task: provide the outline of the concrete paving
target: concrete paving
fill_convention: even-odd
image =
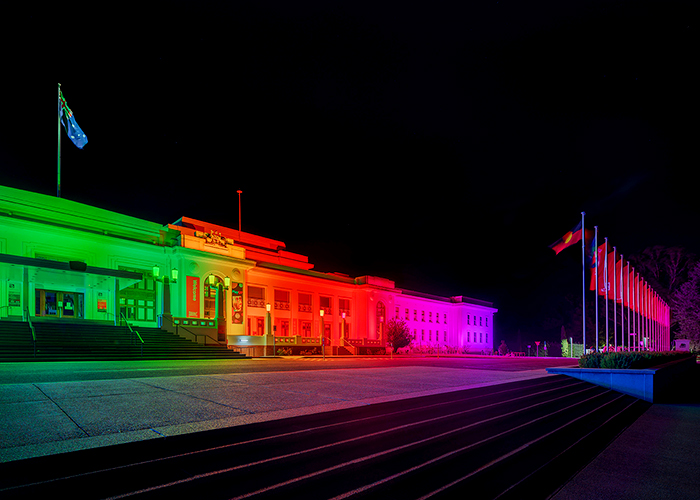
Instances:
[[[700,496],[698,480],[700,469],[700,459],[696,450],[698,430],[700,426],[700,405],[667,405],[655,404],[645,413],[594,460],[553,496],[551,500],[583,500],[587,499],[604,500],[637,499],[652,500],[695,500]]]
[[[269,371],[137,377],[71,381],[45,381],[44,375],[34,382],[0,383],[0,458],[2,462],[127,442],[142,440],[333,410],[539,377],[549,376],[544,368],[511,370],[444,367],[438,366],[396,366],[390,367],[321,369],[313,364],[313,369],[298,371]],[[697,431],[700,427],[700,403],[694,395],[689,401],[675,405],[655,404],[605,450],[553,496],[552,500],[611,499],[697,499],[697,473],[700,469],[700,455],[695,451]],[[691,384],[689,390],[697,392],[697,385]],[[309,363],[321,362],[310,358]]]
[[[365,368],[318,370],[316,365],[313,370],[150,377],[50,382],[0,384],[0,462],[9,461],[133,441],[142,440],[340,409],[532,378],[548,376],[544,368],[520,371],[458,369],[435,366],[397,366],[389,368]],[[310,358],[309,363],[322,362]]]

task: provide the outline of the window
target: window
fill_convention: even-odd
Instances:
[[[405,320],[409,321],[409,308],[406,308],[405,311]]]
[[[340,314],[345,313],[347,317],[351,315],[350,314],[351,303],[350,299],[346,299],[340,298],[339,300]]]
[[[447,333],[448,332],[444,331],[444,336],[443,334],[444,342],[447,342]]]
[[[485,333],[485,342],[488,343],[488,333]]]
[[[332,313],[332,297],[322,296],[320,296],[320,309],[324,310],[324,314],[327,315],[331,315]]]
[[[290,292],[285,290],[281,290],[275,289],[274,292],[274,308],[277,310],[290,310]]]
[[[421,316],[421,321],[424,322],[425,322],[425,311],[420,312],[422,313]]]
[[[399,312],[400,310],[399,306],[396,306],[395,311],[395,316],[398,320],[399,316]]]
[[[265,288],[256,286],[248,285],[248,306],[253,307],[260,307],[264,308],[266,304],[265,301]]]
[[[432,324],[433,320],[432,317],[433,313],[431,312],[429,312],[429,322],[431,322]]]
[[[298,296],[299,298],[299,304],[298,308],[300,312],[312,312],[312,295],[307,293],[302,293],[300,292]]]
[[[471,341],[471,333],[469,332],[467,332],[467,342],[470,343]]]
[[[467,318],[467,325],[470,325],[470,316],[468,313]]]
[[[156,304],[156,295],[155,282],[152,274],[152,270],[130,268],[119,266],[119,270],[138,272],[143,274],[143,280],[119,291],[119,299],[120,311],[130,320],[135,320],[140,319],[151,320],[155,320]],[[40,302],[37,300],[37,307],[40,307]],[[40,258],[49,258],[43,256]]]
[[[444,317],[444,321],[443,321],[445,325],[447,322],[447,316],[445,312]]]
[[[432,341],[432,330],[429,330],[429,334],[428,339],[430,341]]]
[[[421,330],[421,340],[424,341],[425,341],[425,331],[423,330]]]
[[[483,343],[482,334],[482,332],[479,332],[479,343]]]
[[[436,313],[436,323],[440,324],[439,323],[439,313]]]
[[[485,326],[488,327],[488,317],[486,317],[485,320]]]
[[[417,310],[414,309],[413,314],[414,312],[414,321],[417,321]]]
[[[479,326],[482,326],[482,317],[479,317]]]

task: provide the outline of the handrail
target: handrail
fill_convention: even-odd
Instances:
[[[347,349],[350,351],[352,355],[357,355],[357,347],[349,343],[346,338],[343,337],[342,340],[345,345],[343,346],[350,349]]]
[[[210,336],[206,334],[198,334],[191,331],[185,327],[179,325],[175,325],[176,332],[179,336],[179,330],[181,329],[195,337],[195,342],[198,343],[198,337],[202,335],[205,339],[203,345],[207,345],[206,343],[206,339],[208,338],[215,342],[215,344],[220,345],[218,346],[224,345],[226,345],[222,343]]]
[[[141,344],[141,356],[143,356],[143,344],[145,343],[139,332],[133,329],[127,319],[123,313],[124,312],[120,312],[120,317],[123,319],[127,326],[129,330],[132,334],[132,338],[137,338],[140,340]]]
[[[27,321],[29,325],[32,336],[33,345],[34,357],[36,357],[36,335],[34,327],[31,321],[31,319],[28,308],[25,308],[26,315]]]

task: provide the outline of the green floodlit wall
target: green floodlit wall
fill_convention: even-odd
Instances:
[[[161,225],[64,199],[0,186],[0,253],[35,259],[82,262],[89,266],[116,270],[120,268],[148,272],[157,264],[166,269],[169,264]],[[122,286],[113,277],[90,275],[84,273],[52,270],[33,266],[14,266],[6,264],[0,266],[0,317],[21,317],[26,308],[33,317],[36,310],[36,290],[41,289],[81,293],[84,298],[83,319],[114,321],[118,288]],[[144,318],[147,323],[155,323],[156,317]]]

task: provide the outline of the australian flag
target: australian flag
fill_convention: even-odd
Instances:
[[[66,103],[66,101],[61,92],[60,94],[59,109],[61,120],[67,134],[74,144],[81,149],[87,144],[88,140],[86,136],[78,125],[72,112]]]

